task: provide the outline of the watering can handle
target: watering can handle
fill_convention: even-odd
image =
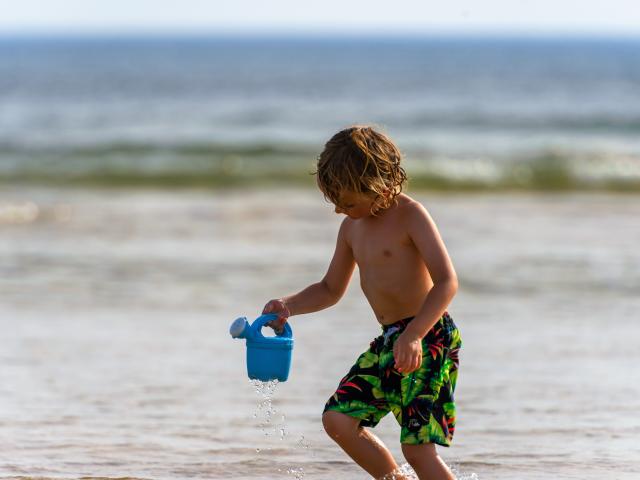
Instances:
[[[261,330],[265,325],[265,324],[278,318],[278,314],[268,313],[269,314],[264,314],[259,317],[252,323],[251,328],[255,336],[263,337]],[[284,329],[282,333],[278,335],[278,337],[291,338],[292,336],[292,329],[287,321],[284,325]]]

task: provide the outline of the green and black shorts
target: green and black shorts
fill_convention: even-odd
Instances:
[[[382,334],[371,342],[370,348],[359,357],[348,373],[340,382],[336,391],[326,403],[324,411],[337,411],[359,419],[361,426],[375,427],[384,416],[392,411],[401,428],[401,443],[414,445],[426,443],[435,443],[445,446],[450,446],[455,428],[456,414],[454,395],[459,363],[458,355],[462,344],[459,330],[446,311],[422,340],[422,363],[418,370],[408,373],[398,372],[395,368],[393,349],[394,342],[414,317],[410,317],[382,327]]]

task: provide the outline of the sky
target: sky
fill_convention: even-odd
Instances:
[[[296,0],[21,0],[0,0],[0,32],[17,33],[46,32],[77,33],[126,32],[132,33],[163,32],[194,33],[320,33],[324,32],[422,34],[445,32],[492,33],[578,33],[640,35],[640,0],[450,0],[437,2],[430,0]]]

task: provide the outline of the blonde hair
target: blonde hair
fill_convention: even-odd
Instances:
[[[325,198],[339,206],[341,192],[348,191],[376,195],[370,212],[376,216],[376,211],[390,207],[402,190],[407,178],[405,171],[400,165],[401,155],[399,150],[390,138],[371,127],[355,125],[342,130],[334,135],[326,144],[317,161],[317,183]]]

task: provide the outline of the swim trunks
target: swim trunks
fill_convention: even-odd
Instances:
[[[462,345],[460,332],[446,311],[422,340],[422,363],[418,370],[408,373],[403,373],[396,371],[392,345],[414,317],[410,317],[382,327],[382,334],[372,341],[368,350],[360,355],[345,377],[340,382],[336,391],[325,404],[324,411],[337,411],[361,420],[360,426],[374,427],[391,411],[401,427],[400,443],[414,445],[428,443],[435,443],[445,446],[450,446],[456,423],[456,411],[454,395],[459,363],[458,353]]]

